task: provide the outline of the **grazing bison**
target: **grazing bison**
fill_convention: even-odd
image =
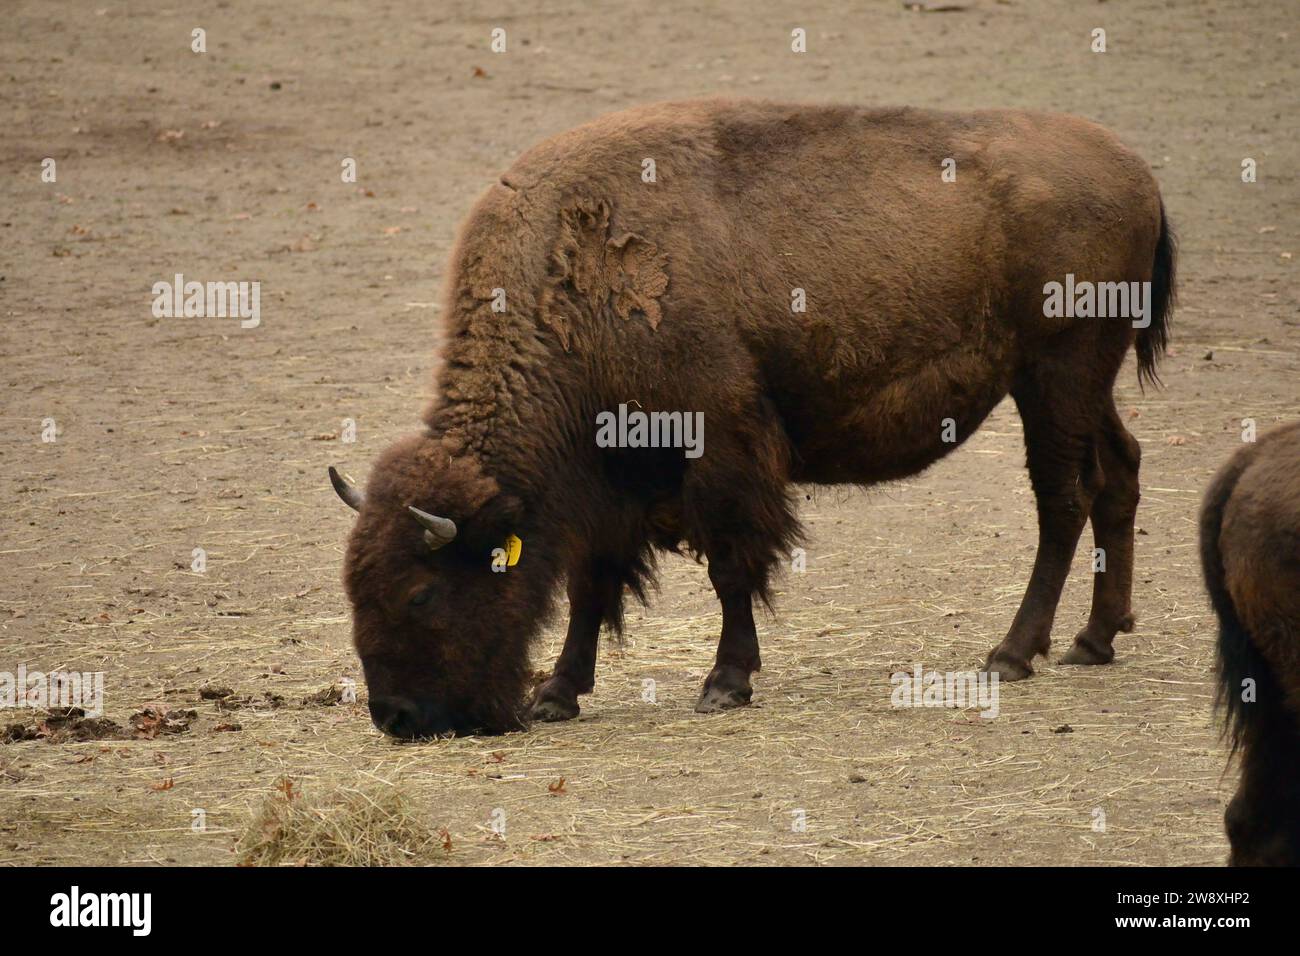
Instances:
[[[1299,421],[1277,429],[1237,452],[1218,473],[1207,491],[1200,519],[1201,560],[1207,589],[1219,620],[1217,704],[1226,714],[1226,732],[1241,761],[1241,781],[1224,817],[1234,865],[1300,865],[1300,425]]]
[[[659,548],[702,555],[722,607],[722,637],[696,709],[706,711],[748,703],[761,656],[752,611],[778,559],[800,535],[790,484],[868,484],[912,476],[957,447],[1009,392],[1020,410],[1039,519],[1039,549],[1020,611],[986,665],[1007,680],[1030,676],[1033,657],[1047,653],[1055,609],[1083,526],[1090,517],[1108,569],[1095,577],[1091,617],[1063,660],[1084,665],[1110,662],[1115,632],[1131,630],[1132,529],[1138,494],[1139,446],[1121,423],[1110,392],[1128,349],[1135,344],[1140,378],[1152,380],[1166,340],[1175,266],[1172,236],[1149,168],[1103,128],[1073,117],[1014,111],[959,113],[721,101],[658,104],[608,116],[537,145],[486,190],[461,228],[446,278],[441,366],[424,430],[387,449],[375,464],[365,494],[332,474],[336,490],[358,512],[343,570],[375,724],[396,737],[514,729],[533,719],[570,719],[593,686],[598,630],[621,631],[624,589],[643,598]],[[530,647],[563,579],[571,606],[567,634],[555,671],[527,703]],[[1120,290],[1140,317],[1091,317]],[[704,424],[689,448],[680,424]],[[1094,301],[1074,291],[1109,282]]]

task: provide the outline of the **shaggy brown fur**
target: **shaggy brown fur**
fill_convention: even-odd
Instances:
[[[500,730],[523,724],[528,651],[561,580],[568,581],[570,629],[554,674],[535,695],[530,715],[548,720],[575,716],[578,695],[591,690],[600,624],[620,629],[624,587],[641,596],[653,572],[655,549],[685,547],[704,557],[724,611],[721,644],[698,706],[702,711],[746,703],[760,659],[751,601],[766,597],[770,571],[800,534],[790,494],[791,482],[870,484],[916,474],[964,441],[1009,391],[1020,409],[1040,521],[1040,549],[1022,607],[988,664],[1008,680],[1029,676],[1034,655],[1047,653],[1053,616],[1081,529],[1091,514],[1096,543],[1107,551],[1107,572],[1095,576],[1092,614],[1065,661],[1105,664],[1116,632],[1133,628],[1130,595],[1139,449],[1116,415],[1110,389],[1128,349],[1136,344],[1141,376],[1150,379],[1165,341],[1174,270],[1173,242],[1155,183],[1144,163],[1101,127],[1073,117],[1012,111],[954,113],[709,100],[652,105],[605,117],[532,148],[478,200],[459,234],[446,287],[447,336],[426,432],[390,449],[377,464],[350,543],[345,573],[376,723],[397,736],[472,729]],[[680,448],[600,448],[595,441],[597,415],[625,403],[647,412],[704,412],[704,454],[688,460]],[[1075,280],[1153,282],[1151,326],[1136,332],[1128,318],[1045,318],[1044,285]],[[407,505],[454,520],[460,532],[451,545],[429,552]],[[523,540],[522,559],[503,574],[490,571],[491,553],[511,533]],[[942,182],[941,163],[956,159],[957,182]],[[640,177],[646,157],[656,164],[657,182]],[[791,308],[797,288],[806,296],[806,312]]]
[[[1220,625],[1218,648],[1218,706],[1227,715],[1225,730],[1241,760],[1241,780],[1225,816],[1233,865],[1300,865],[1300,426],[1299,422],[1278,428],[1234,454],[1209,486],[1200,518],[1202,564],[1207,588]]]

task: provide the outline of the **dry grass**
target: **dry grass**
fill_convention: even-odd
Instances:
[[[339,787],[313,799],[297,792],[290,778],[283,778],[274,792],[266,796],[235,847],[238,864],[248,866],[309,865],[321,866],[403,866],[430,862],[445,851],[439,836],[413,812],[409,798],[396,786],[381,781],[361,788]]]

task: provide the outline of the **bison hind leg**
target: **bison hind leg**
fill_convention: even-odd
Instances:
[[[1112,402],[1105,414],[1096,445],[1105,484],[1092,504],[1090,515],[1094,539],[1093,569],[1094,573],[1092,605],[1087,625],[1076,637],[1071,648],[1061,659],[1062,664],[1093,665],[1110,663],[1114,657],[1113,640],[1118,632],[1130,633],[1136,624],[1131,605],[1135,515],[1140,497],[1138,479],[1141,454],[1139,444],[1123,425]]]
[[[1064,346],[1023,373],[1011,390],[1023,423],[1027,465],[1036,501],[1039,529],[1037,554],[1025,594],[1007,635],[990,654],[984,668],[1004,680],[1020,680],[1033,675],[1032,661],[1038,655],[1048,655],[1053,620],[1083,527],[1104,484],[1100,429],[1106,409],[1114,406],[1108,392],[1115,373],[1103,374],[1086,363],[1097,360]]]

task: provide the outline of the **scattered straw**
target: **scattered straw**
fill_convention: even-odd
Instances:
[[[239,865],[393,866],[432,863],[447,853],[444,842],[412,812],[407,797],[394,786],[383,782],[368,784],[363,788],[340,787],[313,801],[294,791],[292,781],[284,778],[275,792],[266,797],[237,843],[236,852]]]

